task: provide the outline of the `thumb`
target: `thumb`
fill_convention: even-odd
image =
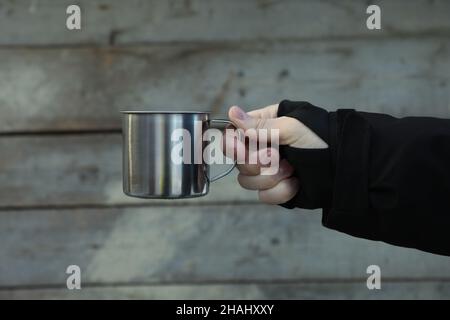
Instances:
[[[253,129],[259,130],[262,129],[266,129],[270,138],[271,134],[271,130],[278,130],[279,140],[279,145],[288,145],[299,148],[326,148],[328,145],[306,126],[296,119],[291,117],[265,118],[256,118],[249,115],[239,107],[233,106],[229,112],[229,117],[230,119],[236,127],[244,130]]]

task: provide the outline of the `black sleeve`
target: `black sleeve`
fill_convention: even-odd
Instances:
[[[399,119],[388,115],[362,112],[346,109],[330,112],[305,102],[293,102],[285,100],[280,103],[278,116],[294,117],[306,125],[328,143],[329,149],[300,149],[282,145],[280,153],[295,168],[295,175],[300,179],[300,189],[296,196],[282,206],[289,208],[297,207],[310,209],[323,208],[322,222],[324,226],[355,236],[373,240],[377,240],[400,246],[410,247],[439,254],[450,255],[450,120],[424,117],[408,117]]]

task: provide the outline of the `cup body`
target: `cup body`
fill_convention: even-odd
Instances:
[[[203,159],[194,158],[196,153],[201,153],[205,146],[203,139],[203,132],[209,127],[209,114],[202,112],[131,112],[123,112],[122,136],[123,140],[123,190],[125,194],[135,197],[158,199],[172,199],[198,197],[208,194],[209,188],[209,166],[204,163]],[[190,146],[190,160],[177,163],[171,158],[173,150],[181,141],[173,141],[172,134],[176,129],[182,129],[190,135],[190,142],[183,140],[183,146]]]

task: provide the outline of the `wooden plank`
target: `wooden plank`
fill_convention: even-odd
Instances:
[[[120,110],[131,108],[149,110],[207,110],[218,116],[225,116],[228,106],[238,103],[248,109],[280,101],[285,98],[307,100],[330,109],[341,107],[387,112],[397,115],[423,115],[448,116],[450,101],[450,66],[449,43],[446,37],[427,40],[379,41],[348,41],[303,43],[279,45],[179,45],[144,48],[96,49],[28,49],[0,50],[0,104],[2,112],[0,131],[93,130],[118,129],[120,125]]]
[[[251,205],[223,205],[217,206],[57,210],[7,211],[0,214],[1,255],[0,274],[0,287],[23,286],[65,286],[66,280],[65,271],[68,265],[77,264],[81,269],[81,281],[85,284],[188,284],[233,282],[302,281],[366,279],[366,270],[369,265],[375,264],[380,266],[383,279],[399,279],[445,281],[450,280],[450,258],[355,238],[321,227],[319,214],[311,212],[301,214],[275,206]]]
[[[133,198],[124,195],[122,191],[122,140],[120,134],[90,134],[86,135],[17,136],[13,137],[0,137],[0,149],[2,153],[0,160],[0,208],[11,207],[62,206],[144,204],[159,205],[164,204],[176,205],[198,203],[249,201],[258,199],[256,193],[240,189],[236,179],[236,173],[211,184],[209,193],[206,197],[182,200],[149,200]],[[218,165],[212,167],[213,172],[227,169],[230,165]]]
[[[368,290],[365,286],[365,281],[354,283],[319,283],[281,284],[270,284],[258,283],[254,284],[210,285],[177,285],[159,286],[155,285],[133,286],[119,286],[85,287],[80,290],[73,290],[50,288],[24,289],[12,289],[0,290],[0,299],[71,299],[169,299],[198,299],[202,300],[207,299],[219,300],[250,299],[262,300],[267,299],[389,299],[430,299],[437,300],[450,298],[450,284],[446,282],[382,282],[382,290]]]
[[[70,0],[46,0],[36,1],[20,0],[18,1],[4,1],[0,8],[0,45],[31,45],[96,43],[97,44],[121,44],[184,41],[236,41],[349,37],[368,37],[434,34],[448,34],[450,30],[448,15],[450,4],[444,0],[397,0],[373,1],[369,4],[380,4],[382,11],[382,30],[373,31],[366,28],[366,9],[368,4],[363,1],[342,0],[338,1],[314,0],[292,0],[278,1],[264,0],[230,1],[214,0],[165,1],[156,0],[148,1],[131,0],[127,1],[115,0],[77,0],[82,10],[82,30],[69,31],[66,27],[66,7],[74,2]]]

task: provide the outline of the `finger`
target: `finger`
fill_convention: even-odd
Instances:
[[[236,167],[239,170],[240,174],[246,175],[249,176],[256,176],[260,174],[260,166],[256,165],[248,165],[250,164],[243,165],[237,164]]]
[[[239,152],[243,149],[237,150],[237,167],[240,173],[246,175],[251,176],[255,176],[260,174],[261,172],[261,166],[258,162],[258,153],[257,155],[258,150],[250,150],[247,145],[243,150],[246,154],[239,154]]]
[[[243,175],[247,175],[251,176],[256,175],[261,175],[265,176],[277,174],[279,169],[280,163],[280,157],[278,149],[272,148],[267,148],[259,149],[246,148],[246,155],[242,156],[237,155],[237,165],[238,169]],[[245,158],[245,162],[241,160]]]
[[[282,160],[280,164],[279,169],[277,173],[273,175],[245,175],[241,173],[238,176],[238,181],[241,186],[246,189],[251,190],[264,190],[269,189],[274,187],[283,180],[290,177],[294,171],[292,167],[286,160]]]
[[[223,138],[223,148],[225,151],[225,156],[232,159],[237,162],[236,166],[240,173],[247,175],[256,175],[260,174],[260,166],[257,162],[249,163],[249,159],[254,157],[249,155],[249,151],[243,142],[236,137],[238,136],[231,134],[225,134]]]
[[[244,130],[253,129],[259,130],[262,129],[266,129],[268,133],[267,138],[269,141],[272,137],[271,131],[275,129],[278,134],[279,144],[286,145],[295,144],[299,138],[306,135],[313,133],[297,119],[290,117],[268,118],[258,118],[251,116],[235,105],[234,107],[230,108],[229,115],[230,120],[239,128]]]
[[[277,117],[278,107],[280,105],[276,104],[275,104],[259,109],[253,110],[247,113],[249,115],[255,118],[275,118]]]
[[[298,191],[299,187],[299,183],[297,177],[291,177],[280,181],[275,187],[265,190],[260,190],[258,194],[260,201],[269,204],[280,204],[284,203],[288,201],[294,197]]]
[[[279,153],[277,149],[269,148],[258,149],[256,144],[249,143],[249,145],[245,145],[235,134],[226,134],[223,137],[222,148],[224,151],[225,156],[237,162],[237,167],[242,174],[251,175],[255,175],[260,174],[260,166],[269,167],[273,170],[265,170],[264,174],[275,174],[274,169],[278,169],[279,158]]]
[[[222,149],[224,152],[226,157],[230,158],[240,163],[245,164],[247,160],[248,154],[247,147],[244,140],[242,141],[236,131],[232,130],[228,131],[228,129],[225,134],[222,138]]]

